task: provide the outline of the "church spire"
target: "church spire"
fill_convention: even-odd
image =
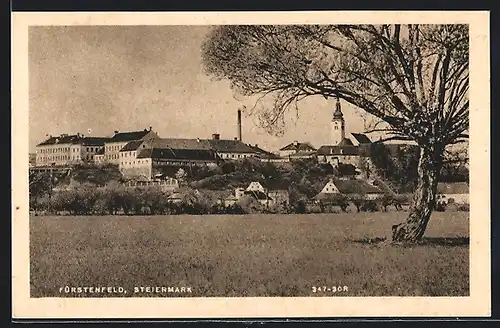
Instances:
[[[333,145],[339,145],[345,138],[345,122],[341,108],[340,100],[337,96],[336,107],[333,116],[331,124],[331,133],[332,137],[331,141]]]
[[[343,118],[343,114],[341,110],[341,107],[340,100],[337,96],[336,100],[337,98],[336,104],[336,108],[334,112],[333,117],[335,119],[341,119]]]

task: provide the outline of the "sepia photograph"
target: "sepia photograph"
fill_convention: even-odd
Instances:
[[[170,23],[145,18],[116,25],[100,16],[65,20],[53,25],[40,13],[45,24],[23,20],[23,65],[27,75],[23,85],[24,134],[14,135],[23,145],[26,171],[22,220],[25,248],[26,298],[60,302],[85,299],[89,302],[159,298],[170,302],[203,299],[291,300],[337,302],[375,297],[400,299],[455,299],[463,305],[474,295],[487,304],[474,314],[489,312],[489,285],[473,293],[472,263],[480,260],[471,249],[473,243],[489,252],[489,190],[479,191],[489,179],[488,154],[489,122],[472,121],[472,110],[488,118],[489,98],[471,93],[489,90],[489,75],[472,80],[471,43],[488,36],[487,30],[471,30],[472,19],[488,18],[480,15],[452,22],[445,17],[440,21],[378,19],[336,23],[320,19],[294,23],[269,20],[236,23],[212,20]],[[489,255],[485,253],[477,269],[489,280]],[[476,53],[475,61],[488,61],[488,53]],[[420,313],[432,315],[436,308]]]

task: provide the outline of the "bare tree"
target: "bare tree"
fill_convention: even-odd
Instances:
[[[339,25],[319,26],[315,25],[299,26],[281,25],[277,26],[225,26],[215,27],[205,41],[202,52],[206,72],[218,78],[229,79],[237,92],[247,96],[259,96],[272,102],[259,113],[260,122],[271,133],[281,126],[285,112],[291,107],[297,109],[298,102],[307,97],[318,95],[325,97],[338,97],[380,119],[384,124],[380,128],[387,134],[387,139],[411,140],[419,144],[420,152],[418,171],[419,178],[411,213],[407,220],[393,229],[393,241],[417,241],[423,236],[435,203],[437,184],[445,147],[466,140],[469,122],[468,77],[468,25]]]

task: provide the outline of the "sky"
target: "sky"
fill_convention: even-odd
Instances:
[[[211,27],[207,26],[52,26],[48,27],[29,27],[29,128],[30,152],[34,152],[36,145],[51,135],[83,133],[92,136],[112,136],[115,130],[124,131],[140,130],[150,127],[163,138],[210,138],[213,133],[219,133],[223,139],[233,139],[237,134],[237,110],[245,105],[250,109],[254,104],[254,100],[234,93],[227,80],[217,81],[204,73],[201,57],[201,46]],[[316,97],[306,99],[299,104],[299,113],[292,109],[287,115],[285,133],[280,137],[270,135],[258,126],[257,118],[244,109],[242,120],[242,132],[243,142],[253,144],[270,151],[275,151],[293,141],[308,142],[317,147],[329,143],[331,119],[336,100]],[[347,132],[362,132],[364,128],[360,110],[346,103],[342,103]]]

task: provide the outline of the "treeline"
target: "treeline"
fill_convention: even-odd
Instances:
[[[97,187],[93,185],[81,185],[76,188],[49,193],[30,198],[30,210],[36,214],[51,215],[131,215],[192,214],[242,214],[265,213],[319,213],[348,212],[351,205],[351,211],[387,211],[389,206],[393,206],[397,210],[402,210],[404,205],[409,201],[405,198],[395,198],[387,196],[377,200],[366,200],[359,196],[347,197],[343,195],[336,195],[320,202],[313,202],[301,200],[291,204],[286,203],[266,205],[249,196],[245,196],[236,203],[229,206],[224,206],[223,198],[212,191],[198,191],[190,189],[183,190],[174,201],[168,198],[169,195],[156,188],[127,188],[122,185],[112,183],[104,187]]]
[[[98,187],[87,185],[83,185],[75,188],[48,193],[41,196],[30,199],[30,209],[36,213],[59,215],[139,215],[168,214],[209,214],[217,210],[206,198],[195,194],[194,192],[184,194],[182,199],[177,202],[169,201],[167,194],[156,188],[127,188],[121,185],[113,183],[105,187]]]

